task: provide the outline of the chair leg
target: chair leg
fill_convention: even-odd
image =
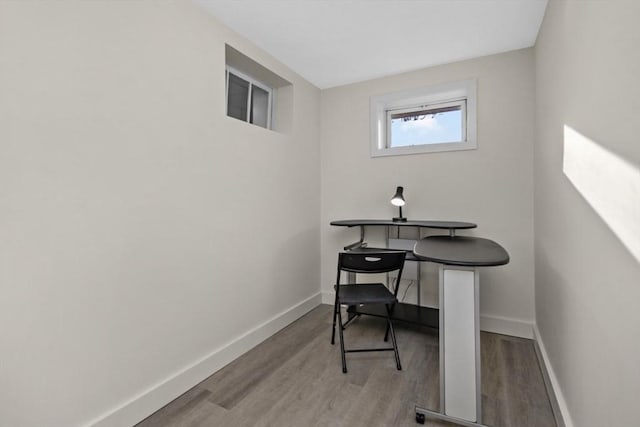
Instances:
[[[331,344],[334,345],[335,341],[336,318],[340,308],[338,302],[337,294],[334,302],[333,321]]]
[[[337,313],[339,324],[338,326],[339,330],[339,334],[341,351],[342,365],[342,369],[343,373],[347,373],[346,359],[345,352],[344,342],[343,331],[343,326],[341,312],[342,311],[338,310]]]
[[[391,319],[391,310],[389,306],[390,305],[386,305],[387,313],[387,319],[388,329],[390,333],[394,350],[396,360],[397,370],[401,370],[402,369],[395,335]]]
[[[390,330],[389,328],[389,324],[387,324],[384,340],[386,343],[388,340]],[[393,309],[395,305],[394,304],[391,308],[391,314],[393,311]]]

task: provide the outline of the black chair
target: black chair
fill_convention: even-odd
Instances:
[[[394,351],[397,369],[401,371],[401,364],[391,317],[391,311],[397,300],[398,285],[392,293],[383,283],[340,284],[342,271],[357,273],[367,274],[392,272],[397,270],[397,283],[399,283],[403,268],[406,253],[402,251],[354,251],[339,253],[337,271],[337,278],[335,288],[335,297],[331,343],[333,345],[335,341],[336,317],[338,320],[343,373],[347,373],[346,358],[345,353],[356,352],[383,351]],[[371,304],[382,305],[386,307],[387,328],[384,341],[387,341],[387,337],[390,331],[393,347],[381,348],[345,349],[343,333],[345,325],[342,321],[341,305],[357,306],[363,304]]]

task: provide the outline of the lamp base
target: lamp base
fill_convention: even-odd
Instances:
[[[396,217],[392,218],[392,221],[395,222],[406,222],[407,220],[407,218],[405,217]]]

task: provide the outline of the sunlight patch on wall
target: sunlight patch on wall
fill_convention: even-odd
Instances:
[[[640,171],[637,167],[607,150],[600,145],[581,134],[565,124],[564,129],[564,148],[563,171],[576,188],[632,254],[640,263]]]

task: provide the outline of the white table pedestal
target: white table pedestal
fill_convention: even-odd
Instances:
[[[481,421],[481,384],[479,310],[479,276],[477,268],[441,265],[439,267],[439,287],[440,331],[439,337],[440,357],[440,412],[416,407],[416,417],[419,422],[424,420],[424,415],[453,422],[467,426],[482,426]]]

